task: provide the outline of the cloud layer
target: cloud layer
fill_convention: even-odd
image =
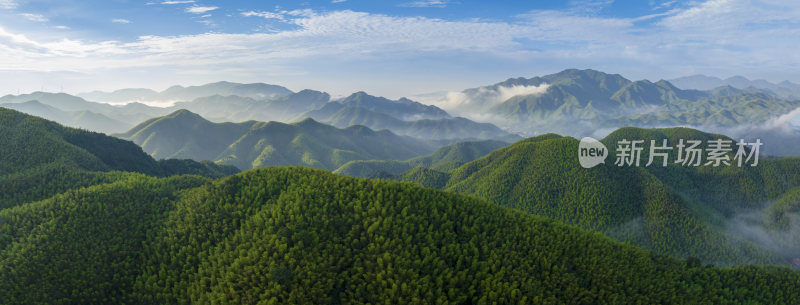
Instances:
[[[472,72],[486,75],[529,76],[571,67],[596,69],[625,74],[628,78],[671,77],[700,73],[725,76],[735,73],[774,80],[791,79],[797,81],[796,71],[800,68],[800,53],[796,52],[796,41],[800,41],[800,2],[740,0],[708,0],[678,7],[674,4],[663,4],[650,15],[626,18],[605,17],[588,10],[541,10],[525,12],[507,20],[449,20],[421,17],[405,17],[345,10],[335,11],[293,10],[257,11],[245,10],[235,15],[239,18],[262,18],[263,22],[279,24],[267,33],[233,33],[215,32],[193,35],[163,36],[142,36],[133,41],[88,41],[65,38],[53,41],[38,40],[0,27],[0,65],[6,70],[91,72],[110,68],[148,68],[169,66],[209,71],[269,64],[276,69],[313,72],[314,68],[298,63],[334,59],[344,65],[354,62],[396,62],[409,73],[432,75],[426,62],[434,60],[453,69],[452,77],[459,77],[459,66],[467,62],[477,64]],[[191,1],[162,1],[154,4],[192,4],[183,9],[189,13],[201,15],[220,8],[213,6],[201,6]],[[17,3],[7,0],[0,0],[0,7],[13,8]],[[425,1],[429,7],[445,5],[447,1]],[[45,16],[30,14],[29,20],[45,21]],[[342,69],[346,66],[335,67],[327,60],[330,69]]]

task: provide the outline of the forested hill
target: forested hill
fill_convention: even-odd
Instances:
[[[158,158],[188,158],[196,160],[209,160],[243,169],[248,169],[266,166],[289,165],[300,165],[333,170],[352,160],[403,160],[430,153],[438,147],[437,143],[413,138],[396,135],[387,130],[375,131],[363,126],[353,126],[341,129],[309,119],[290,124],[271,122],[213,123],[187,110],[178,110],[166,116],[152,119],[139,124],[128,132],[117,136],[133,141],[142,146],[145,151]]]
[[[704,150],[708,141],[727,137],[685,128],[653,129],[621,128],[601,141],[610,149],[605,163],[589,169],[581,167],[578,161],[578,139],[551,134],[530,138],[497,150],[480,159],[470,162],[450,171],[438,171],[427,168],[417,168],[402,175],[400,179],[459,193],[469,194],[498,204],[549,217],[607,234],[613,237],[660,253],[678,257],[697,257],[706,262],[722,265],[759,263],[789,265],[800,255],[800,238],[795,232],[800,232],[798,200],[791,196],[800,186],[800,158],[761,158],[758,165],[738,167],[735,160],[731,166],[686,166],[675,163],[676,151],[670,153],[667,167],[661,166],[661,158],[654,158],[655,164],[647,167],[649,152],[643,149],[640,167],[615,165],[617,142],[623,139],[645,141],[648,149],[651,139],[660,145],[665,138],[674,147],[680,139],[702,141]],[[781,199],[788,204],[782,206],[775,203]]]
[[[551,220],[464,196],[397,182],[341,177],[324,171],[300,168],[269,168],[250,171],[210,183],[198,177],[153,178],[140,175],[133,179],[73,191],[39,202],[0,211],[0,294],[4,304],[508,304],[574,303],[578,304],[800,304],[800,273],[783,268],[769,267],[719,268],[704,266],[695,260],[683,261],[665,257]]]
[[[440,171],[444,171],[452,169],[483,156],[497,149],[509,145],[505,142],[492,140],[485,140],[483,141],[477,141],[461,142],[442,147],[431,154],[403,161],[389,160],[357,160],[348,162],[337,169],[333,172],[342,175],[355,177],[374,178],[379,177],[386,178],[401,175],[415,167],[426,167]]]
[[[164,176],[180,174],[196,174],[212,177],[220,177],[238,172],[237,168],[217,165],[209,162],[201,163],[189,160],[165,160],[157,161],[145,153],[135,143],[97,133],[62,126],[56,123],[8,109],[0,108],[0,207],[15,205],[26,201],[46,198],[70,188],[118,179],[125,174],[117,173],[109,175],[104,173],[112,171],[136,172],[156,176]]]

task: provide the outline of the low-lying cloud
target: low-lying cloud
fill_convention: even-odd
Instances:
[[[496,103],[501,103],[515,96],[520,96],[540,94],[546,92],[549,86],[548,84],[541,84],[543,85],[536,86],[514,85],[510,87],[506,87],[502,86],[498,87],[497,90],[499,97],[496,101]]]
[[[785,225],[779,228],[772,228],[769,219],[769,209],[759,211],[743,212],[735,214],[726,224],[726,232],[732,236],[740,237],[750,242],[770,250],[784,261],[780,263],[790,264],[793,258],[800,258],[800,214],[793,212],[785,212],[780,216]]]
[[[492,107],[501,104],[513,97],[531,95],[541,94],[547,91],[549,84],[541,84],[537,86],[516,85],[508,86],[499,86],[495,88],[482,87],[471,91],[469,90],[462,92],[448,92],[437,98],[429,99],[428,102],[454,114],[480,120],[486,120],[487,116],[486,111]]]

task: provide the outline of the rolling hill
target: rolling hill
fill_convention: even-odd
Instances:
[[[97,133],[64,127],[56,123],[8,109],[0,108],[0,207],[14,206],[26,201],[43,199],[71,188],[115,180],[125,178],[125,174],[117,173],[107,174],[111,171],[137,172],[154,176],[166,176],[180,174],[198,174],[211,177],[219,177],[237,172],[236,168],[186,160],[155,160],[145,153],[134,143]]]
[[[800,227],[795,212],[769,212],[783,210],[772,207],[774,201],[787,196],[795,187],[800,186],[800,158],[762,159],[757,167],[689,167],[674,164],[675,152],[671,152],[668,167],[654,166],[644,167],[649,153],[643,151],[641,167],[620,167],[613,164],[616,153],[615,143],[622,139],[664,140],[675,143],[680,139],[728,139],[720,135],[709,134],[686,128],[660,129],[623,128],[612,133],[602,141],[610,149],[606,164],[589,169],[582,168],[577,161],[578,141],[572,138],[549,134],[527,139],[497,150],[484,157],[445,172],[420,167],[403,174],[400,179],[471,195],[502,205],[553,218],[588,229],[601,231],[615,238],[664,254],[680,257],[697,257],[704,261],[722,265],[760,263],[789,264],[798,251],[797,243],[787,242],[784,237]],[[756,219],[745,224],[737,221],[743,215]],[[783,223],[783,230],[772,230],[777,223]]]
[[[400,175],[415,167],[425,167],[440,171],[447,171],[468,162],[479,158],[495,150],[508,145],[506,142],[489,140],[474,142],[462,142],[442,147],[431,154],[427,156],[423,156],[404,161],[388,160],[357,160],[348,162],[334,171],[334,173],[347,176],[368,178],[381,177],[386,178]]]
[[[77,190],[23,206],[0,210],[0,285],[5,304],[133,303],[138,304],[364,304],[369,303],[424,304],[612,303],[671,304],[715,303],[726,304],[795,304],[800,302],[800,273],[785,268],[767,267],[717,268],[700,264],[696,259],[681,261],[654,254],[560,222],[506,208],[477,199],[395,182],[341,177],[323,171],[298,168],[259,169],[209,183],[202,178],[187,176],[157,179],[145,177]]]
[[[302,165],[333,170],[352,160],[393,159],[403,160],[429,153],[436,149],[435,144],[407,137],[397,136],[388,131],[376,132],[362,126],[356,126],[340,129],[308,119],[292,124],[273,122],[214,123],[186,110],[179,110],[167,116],[149,120],[118,136],[132,141],[157,158],[188,158],[198,160],[209,160],[246,169],[268,166],[283,165]]]

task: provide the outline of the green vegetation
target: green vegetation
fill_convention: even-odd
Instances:
[[[366,109],[370,111],[386,114],[402,120],[433,119],[449,118],[450,116],[447,112],[435,106],[427,105],[423,104],[404,98],[394,101],[381,97],[372,96],[362,91],[353,94],[337,102],[345,106],[358,107]]]
[[[667,255],[679,257],[695,257],[707,262],[720,265],[745,264],[787,264],[797,255],[794,238],[788,237],[800,227],[796,212],[797,200],[793,195],[800,184],[800,158],[762,159],[757,167],[686,167],[674,164],[676,153],[670,154],[668,167],[656,166],[644,167],[649,153],[643,151],[641,167],[619,167],[614,164],[616,142],[624,138],[660,141],[667,138],[673,146],[681,139],[707,140],[725,137],[685,128],[657,129],[623,128],[612,133],[602,141],[611,150],[605,164],[589,169],[581,168],[577,161],[578,141],[572,138],[549,134],[523,140],[449,171],[415,169],[395,179],[417,182],[426,186],[436,186],[454,192],[468,194],[505,206],[556,219],[588,229],[599,231],[621,240]],[[778,236],[776,244],[757,236],[748,236],[753,231],[763,232],[765,236]],[[758,221],[740,221],[743,214]]]
[[[211,182],[194,175],[159,179],[135,174],[128,180],[71,191],[46,200],[0,211],[0,290],[5,304],[333,304],[399,303],[406,304],[527,304],[531,303],[622,304],[797,304],[800,300],[800,273],[777,267],[742,267],[721,269],[700,264],[697,260],[682,261],[661,256],[559,222],[463,196],[398,182],[341,177],[319,170],[299,168],[267,168],[248,172]]]
[[[731,127],[746,124],[764,122],[779,115],[786,114],[800,106],[800,101],[790,101],[780,99],[768,94],[744,92],[732,95],[713,96],[699,100],[687,99],[677,99],[662,109],[653,113],[639,114],[622,117],[616,120],[617,124],[641,126],[686,125],[727,126]]]
[[[363,125],[375,130],[387,129],[398,135],[408,136],[426,139],[495,139],[500,140],[510,136],[513,142],[522,138],[511,134],[490,123],[479,123],[460,117],[452,118],[444,111],[434,106],[427,106],[404,98],[394,101],[369,95],[363,92],[358,92],[342,100],[328,103],[321,107],[298,115],[295,119],[311,118],[341,128],[356,125]]]
[[[281,165],[300,165],[333,170],[352,160],[403,160],[432,152],[436,145],[425,141],[395,135],[387,131],[374,131],[362,126],[356,126],[340,129],[308,119],[292,124],[273,122],[213,123],[187,110],[179,110],[169,115],[149,120],[118,136],[132,141],[157,158],[185,158],[197,160],[210,160],[222,164],[232,165],[244,169]]]
[[[631,81],[617,74],[607,74],[599,71],[570,69],[546,76],[529,78],[514,78],[489,86],[464,90],[463,94],[467,96],[468,104],[461,106],[470,114],[478,113],[491,118],[491,122],[511,130],[518,130],[533,134],[547,132],[575,135],[602,128],[617,128],[621,126],[655,127],[660,126],[712,126],[716,128],[735,127],[745,124],[760,124],[800,107],[800,100],[781,97],[767,90],[741,90],[729,87],[706,91],[682,90],[663,80],[652,82],[646,80]],[[517,86],[545,86],[549,87],[542,93],[513,96],[499,103],[492,102],[501,88]]]
[[[129,176],[128,172],[136,172],[154,176],[165,176],[185,174],[195,174],[216,178],[238,172],[236,168],[208,163],[200,163],[189,160],[154,160],[133,143],[97,133],[65,127],[49,121],[0,107],[0,191],[0,208],[18,205],[27,202],[47,198],[70,189],[122,180]]]
[[[430,155],[392,164],[411,168],[392,178],[468,193],[469,188],[491,201],[560,219],[573,225],[494,204],[481,199],[417,186],[411,183],[345,177],[322,170],[303,168],[265,168],[234,175],[236,168],[188,160],[155,160],[131,142],[68,127],[10,110],[0,109],[0,298],[4,304],[527,304],[531,303],[640,304],[797,304],[800,300],[800,273],[781,267],[750,267],[719,268],[702,264],[699,259],[678,260],[658,253],[695,256],[707,261],[740,262],[746,257],[761,263],[777,256],[745,238],[733,239],[719,229],[715,219],[737,212],[729,206],[754,208],[752,199],[775,198],[761,218],[775,240],[796,244],[795,226],[800,180],[796,175],[800,159],[763,160],[763,167],[732,170],[668,168],[662,171],[604,166],[576,171],[576,140],[551,134],[527,139],[474,160],[505,143],[493,141],[461,143],[442,148]],[[331,164],[348,160],[348,150],[326,148],[331,143],[352,144],[350,136],[368,143],[394,135],[357,126],[342,130],[309,120],[294,124],[250,122],[246,134],[223,151],[245,157],[246,148],[294,148],[304,163],[320,159],[319,152],[335,157]],[[691,136],[719,137],[683,129],[650,130],[620,129],[603,141],[632,136],[658,139]],[[160,126],[212,126],[185,110],[140,126],[133,135]],[[578,227],[598,230],[657,251],[653,253]],[[721,190],[708,195],[707,190],[735,183],[741,191]],[[734,253],[720,241],[733,241],[741,244]],[[372,147],[362,151],[387,153],[390,148]],[[293,160],[285,153],[264,160]],[[196,135],[194,145],[212,145]],[[376,170],[392,165],[374,161]],[[219,130],[234,129],[242,125],[230,124]],[[685,182],[699,179],[709,184]],[[277,150],[261,150],[262,156]]]
[[[509,145],[503,141],[484,140],[486,141],[468,142],[462,142],[442,147],[429,155],[415,158],[404,161],[382,160],[357,160],[348,162],[334,171],[334,173],[347,176],[370,178],[388,178],[401,175],[407,171],[415,167],[423,167],[430,168],[437,171],[447,171],[463,164],[481,157],[497,149]]]

